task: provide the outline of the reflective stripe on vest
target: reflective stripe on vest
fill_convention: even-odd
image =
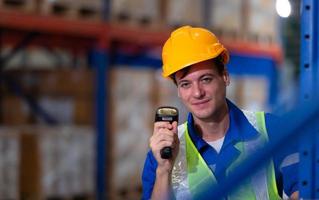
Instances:
[[[187,126],[187,122],[178,127],[178,130],[180,142],[180,148],[174,166],[172,174],[172,183],[173,189],[176,199],[204,199],[200,195],[205,193],[204,191],[208,188],[213,186],[217,183],[214,175],[196,148],[188,134]],[[273,163],[271,160],[268,164],[260,169],[239,187],[232,194],[228,195],[228,199],[233,200],[248,200],[252,199],[263,200],[267,200],[280,199],[280,198],[277,192]],[[233,170],[244,159],[259,146],[268,141],[268,137],[265,123],[264,112],[253,112],[243,111],[250,124],[260,133],[262,137],[258,137],[257,139],[246,142],[240,142],[235,145],[236,148],[242,152],[235,162],[226,170],[226,174]]]

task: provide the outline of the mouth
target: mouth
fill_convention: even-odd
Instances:
[[[192,105],[195,106],[199,106],[205,104],[211,100],[205,99],[207,100],[202,100],[194,102],[192,102]]]

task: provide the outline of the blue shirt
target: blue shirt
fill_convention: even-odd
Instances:
[[[224,178],[225,178],[227,167],[231,165],[236,159],[240,155],[240,151],[233,146],[236,142],[248,140],[254,137],[258,134],[257,132],[248,121],[241,110],[234,105],[234,104],[227,100],[229,110],[230,122],[229,128],[226,133],[224,142],[221,149],[220,153],[217,153],[213,147],[212,147],[197,134],[194,127],[193,118],[191,114],[188,115],[188,128],[189,134],[194,144],[205,161],[212,170],[218,182]],[[297,144],[288,144],[290,145],[273,157],[278,191],[281,195],[283,188],[288,197],[294,192],[298,190],[298,164],[296,163],[279,169],[282,162],[287,156],[298,152],[298,148]],[[142,199],[150,199],[155,181],[156,175],[157,162],[151,151],[149,151],[146,158],[142,175],[143,193]],[[277,120],[275,116],[269,114],[265,114],[266,122]],[[268,136],[270,141],[275,136],[271,135],[272,131],[267,128]]]

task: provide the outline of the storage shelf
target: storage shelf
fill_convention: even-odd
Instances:
[[[0,11],[0,25],[1,29],[15,30],[21,32],[35,32],[47,34],[52,38],[52,36],[69,36],[84,40],[90,40],[94,39],[98,47],[105,48],[109,48],[110,43],[113,41],[128,43],[145,46],[162,46],[162,45],[168,37],[170,30],[167,28],[148,29],[144,27],[129,27],[124,25],[111,23],[79,20],[64,19],[60,17],[48,16],[41,16],[33,14],[20,13],[9,11]],[[264,45],[246,41],[246,42],[221,38],[221,40],[229,50],[232,54],[232,52],[263,57],[269,57],[279,62],[282,60],[282,49],[278,44]],[[4,38],[4,44],[6,41]]]

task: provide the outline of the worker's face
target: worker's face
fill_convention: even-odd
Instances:
[[[207,121],[213,119],[215,115],[218,116],[220,110],[225,108],[226,102],[226,88],[229,84],[229,76],[226,70],[221,74],[218,73],[216,68],[213,62],[209,61],[204,61],[190,66],[186,74],[182,71],[177,72],[175,77],[176,79],[178,90],[178,95],[181,99],[184,104],[193,115],[195,119],[203,120]]]

